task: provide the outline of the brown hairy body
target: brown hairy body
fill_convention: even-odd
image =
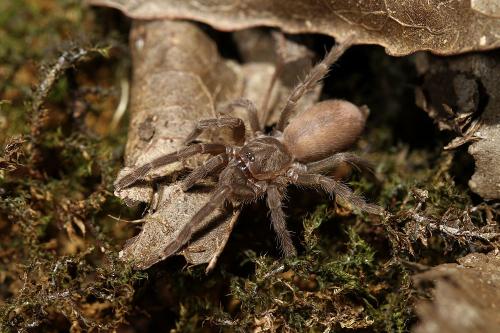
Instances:
[[[353,145],[361,134],[364,128],[367,115],[364,111],[348,101],[340,100],[328,100],[318,103],[293,119],[285,129],[283,135],[283,140],[289,150],[298,161],[305,162],[317,160],[338,152],[344,151]]]

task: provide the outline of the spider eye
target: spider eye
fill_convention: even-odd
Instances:
[[[255,157],[251,152],[247,152],[246,155],[246,156],[250,162],[254,162],[255,161]]]

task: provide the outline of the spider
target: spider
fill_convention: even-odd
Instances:
[[[292,119],[296,104],[302,96],[313,88],[327,73],[330,67],[345,51],[352,43],[353,37],[349,36],[344,42],[335,45],[321,62],[314,66],[302,81],[292,91],[280,114],[279,121],[271,133],[266,134],[257,114],[257,109],[253,103],[246,99],[240,99],[231,103],[228,108],[239,107],[246,109],[251,129],[247,140],[245,124],[242,119],[226,115],[211,119],[200,120],[186,140],[186,147],[176,152],[162,156],[134,169],[116,182],[115,186],[118,191],[132,185],[153,169],[165,165],[199,154],[207,154],[214,155],[201,166],[194,169],[182,182],[183,190],[187,191],[198,181],[220,170],[218,182],[209,199],[194,215],[164,251],[166,257],[173,255],[182,249],[207,217],[227,201],[243,204],[255,201],[265,196],[270,213],[273,228],[276,233],[282,251],[285,257],[296,255],[296,250],[286,226],[285,216],[282,205],[288,184],[293,184],[303,187],[319,188],[331,195],[336,195],[351,205],[371,214],[381,214],[384,210],[377,205],[368,203],[340,181],[326,175],[345,161],[361,169],[369,169],[369,164],[363,159],[351,153],[344,151],[354,143],[363,130],[366,117],[362,109],[344,100],[328,100],[317,103]],[[216,128],[231,128],[236,144],[232,145],[213,143],[192,143],[205,130]]]

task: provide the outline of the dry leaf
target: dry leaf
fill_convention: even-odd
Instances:
[[[500,255],[496,251],[488,254],[474,253],[458,259],[459,264],[442,264],[426,272],[416,275],[413,280],[417,282],[434,281],[435,285],[432,302],[422,302],[417,305],[416,311],[421,321],[412,332],[417,333],[495,333],[500,331]]]
[[[198,119],[214,117],[217,105],[225,103],[238,97],[243,85],[241,77],[230,63],[220,59],[215,45],[198,27],[186,22],[154,21],[152,22],[135,22],[130,37],[134,65],[131,95],[131,120],[126,151],[126,167],[121,171],[119,176],[129,171],[131,166],[141,165],[159,156],[178,150]],[[137,268],[145,269],[163,258],[162,251],[176,233],[208,198],[208,194],[194,191],[183,193],[177,185],[169,185],[159,184],[157,193],[153,194],[153,187],[148,181],[115,193],[128,203],[149,202],[155,197],[155,212],[144,217],[144,225],[140,234],[127,242],[121,254],[122,258],[133,262]],[[215,255],[216,248],[212,242],[226,238],[229,234],[227,227],[231,216],[223,215],[219,224],[213,227],[205,236],[190,244],[183,252],[188,262],[195,264],[207,262]],[[185,167],[193,167],[202,162],[203,158],[197,157],[183,163],[176,163],[155,170],[149,177],[153,178],[169,176],[167,180],[174,180]]]
[[[165,246],[175,239],[182,227],[189,222],[191,218],[205,203],[209,196],[209,187],[204,191],[195,191],[183,192],[179,183],[167,186],[163,186],[161,190],[162,199],[157,211],[147,216],[140,234],[128,241],[120,255],[127,260],[133,260],[135,268],[144,269],[166,258],[163,252]],[[210,215],[204,226],[190,242],[188,247],[182,253],[187,261],[192,264],[209,263],[212,259],[216,260],[219,253],[225,245],[239,214],[238,209],[232,213],[226,211],[218,212]]]
[[[356,44],[377,44],[385,47],[388,54],[395,55],[404,55],[420,50],[429,50],[436,54],[449,55],[471,51],[492,49],[500,46],[500,23],[498,6],[489,4],[485,1],[433,0],[402,1],[398,0],[368,0],[364,1],[350,0],[306,0],[300,1],[278,0],[256,0],[250,1],[218,0],[86,0],[89,4],[113,7],[121,10],[127,15],[135,19],[189,19],[207,23],[220,30],[237,30],[257,26],[269,26],[278,27],[289,33],[322,33],[341,39],[351,32],[356,31]]]

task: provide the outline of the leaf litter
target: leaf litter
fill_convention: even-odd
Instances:
[[[127,78],[120,66],[127,63],[128,55],[111,48],[108,58],[97,57],[64,69],[43,103],[43,121],[34,126],[40,134],[35,145],[31,140],[30,105],[25,107],[30,85],[37,86],[51,67],[36,76],[28,59],[48,59],[44,47],[22,48],[13,36],[28,35],[36,45],[61,45],[57,33],[69,26],[78,31],[93,27],[106,26],[116,19],[114,14],[96,23],[91,15],[82,15],[80,6],[64,1],[17,7],[17,2],[3,2],[0,6],[8,17],[0,16],[4,47],[0,52],[0,76],[7,79],[0,82],[0,123],[3,146],[0,175],[0,326],[2,331],[60,331],[119,330],[145,331],[153,326],[157,330],[192,331],[225,329],[231,331],[301,331],[305,329],[345,331],[409,331],[418,314],[421,318],[415,329],[429,325],[449,327],[441,315],[451,308],[441,295],[446,295],[457,304],[465,304],[471,313],[480,313],[480,329],[495,328],[495,313],[490,315],[491,303],[468,298],[471,281],[493,281],[497,270],[484,262],[495,262],[499,213],[496,201],[482,201],[462,185],[461,163],[456,160],[463,147],[441,153],[440,148],[450,141],[435,134],[414,139],[397,131],[418,113],[405,92],[414,67],[407,58],[388,58],[376,49],[355,47],[335,70],[334,81],[327,80],[325,94],[329,96],[333,85],[340,96],[347,95],[354,101],[371,105],[372,119],[358,147],[375,160],[379,174],[384,175],[379,185],[354,178],[358,186],[377,199],[394,214],[383,221],[356,217],[325,200],[308,219],[299,204],[289,206],[291,225],[304,224],[296,238],[303,240],[301,254],[292,261],[276,261],[271,237],[256,236],[260,229],[266,232],[265,216],[253,216],[237,226],[220,261],[210,276],[204,276],[204,268],[181,269],[174,259],[141,272],[116,257],[123,242],[134,235],[133,225],[112,221],[107,214],[134,219],[142,212],[127,209],[111,194],[126,135],[126,126],[118,126],[112,135],[96,137],[96,133],[107,133],[118,102],[120,83]],[[264,28],[232,34],[244,64],[228,65],[237,73],[241,67],[255,67],[249,74],[236,74],[245,81],[243,88],[258,84],[260,75],[266,83],[272,77],[275,60],[269,46],[252,53],[258,44],[275,45]],[[414,310],[416,302],[423,297],[410,276],[446,262],[452,262],[472,251],[473,265],[460,258],[458,267],[446,266],[446,274],[434,274],[429,278],[438,282],[431,310]],[[144,148],[160,129],[152,117],[131,126],[130,131],[139,131]],[[66,51],[80,47],[89,50],[95,47],[77,39],[72,46],[52,53],[53,63]],[[452,112],[475,101],[475,94],[466,94],[461,90],[463,102],[448,103]],[[13,24],[9,18],[27,16],[41,23],[33,31],[28,24]],[[152,191],[146,185],[144,193],[135,200],[149,202]],[[469,78],[457,76],[462,87],[474,86]],[[134,163],[134,149],[127,148],[126,163]],[[256,99],[263,95],[260,91],[248,88]],[[196,190],[200,196],[209,187],[208,183]],[[223,105],[217,94],[206,94]],[[482,75],[475,82],[481,92]],[[245,248],[255,249],[256,253],[242,252]],[[159,183],[173,181],[168,176]],[[418,120],[412,126],[424,126]],[[166,193],[177,191],[174,185]],[[350,73],[341,74],[344,66]]]

